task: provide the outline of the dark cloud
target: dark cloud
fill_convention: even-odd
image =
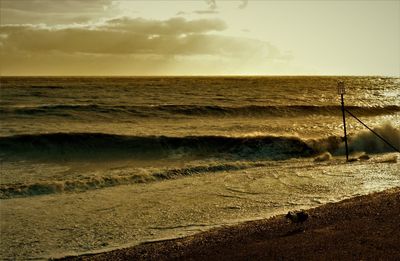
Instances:
[[[113,7],[112,0],[1,0],[1,24],[16,24],[33,23],[37,24],[39,23],[54,24],[54,22],[59,23],[84,22],[97,17]]]
[[[55,0],[1,0],[1,4],[2,8],[30,12],[36,12],[40,13],[47,12],[53,13],[64,12],[75,12],[78,10],[86,12],[96,12],[102,10],[106,7],[112,4],[112,0]]]

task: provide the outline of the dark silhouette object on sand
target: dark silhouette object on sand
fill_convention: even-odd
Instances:
[[[295,212],[289,211],[286,215],[285,217],[290,220],[294,223],[300,224],[304,222],[308,219],[309,215],[305,211],[301,211]]]

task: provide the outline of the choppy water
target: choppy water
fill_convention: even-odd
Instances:
[[[146,241],[187,235],[213,227],[251,219],[262,218],[296,208],[311,207],[324,203],[400,185],[398,155],[354,120],[347,117],[351,153],[367,152],[371,156],[370,160],[345,164],[343,155],[342,122],[339,97],[336,92],[336,81],[344,79],[347,89],[345,97],[346,107],[395,146],[400,147],[400,79],[375,77],[195,77],[71,78],[3,78],[1,82],[0,105],[1,128],[0,135],[1,179],[0,186],[1,210],[1,258],[44,258],[111,249]],[[313,162],[316,155],[328,151],[335,157],[325,162]]]

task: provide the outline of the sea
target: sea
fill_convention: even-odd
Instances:
[[[394,147],[400,149],[400,77],[304,76],[222,77],[0,77],[0,223],[1,227],[0,260],[37,260],[100,252],[137,245],[141,243],[183,237],[218,227],[234,225],[249,220],[263,219],[292,210],[306,209],[352,197],[400,186],[399,154],[349,114],[345,114],[350,162],[346,162],[341,101],[337,88],[339,80],[345,84],[344,107]]]

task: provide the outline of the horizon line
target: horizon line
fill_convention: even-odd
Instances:
[[[237,75],[233,74],[206,75],[201,74],[197,75],[196,74],[192,75],[183,74],[169,75],[160,75],[156,74],[154,75],[0,75],[0,78],[3,77],[50,77],[60,78],[62,77],[88,77],[88,78],[92,77],[96,77],[101,78],[101,77],[108,78],[119,77],[123,78],[136,77],[179,77],[385,77],[400,78],[400,75],[394,75],[364,74],[357,74],[353,75],[347,74],[340,75],[334,74],[281,74],[269,75],[267,74],[263,75],[257,74],[253,75],[249,74],[248,75],[238,74]]]

